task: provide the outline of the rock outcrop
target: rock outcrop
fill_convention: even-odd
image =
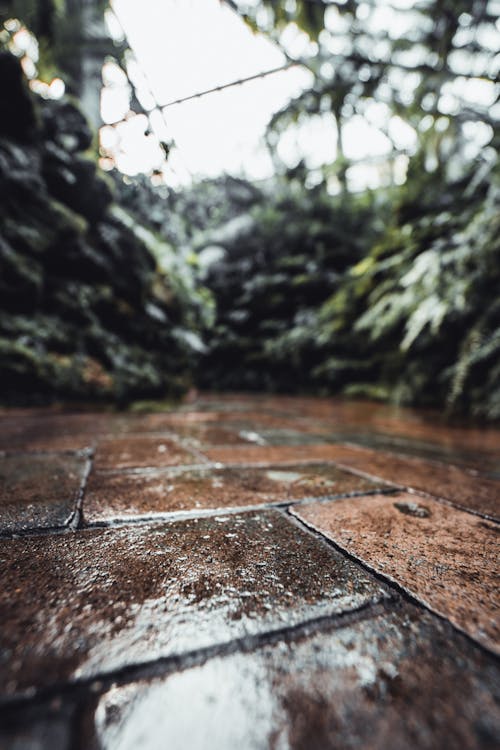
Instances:
[[[1,397],[3,401],[46,400],[52,398],[104,398],[125,401],[133,398],[177,394],[187,386],[192,349],[187,329],[185,304],[176,293],[177,280],[165,273],[134,227],[114,205],[112,191],[104,175],[99,174],[94,157],[88,153],[93,136],[77,106],[69,100],[44,101],[34,97],[26,85],[18,60],[8,53],[0,53],[0,135],[0,327]]]

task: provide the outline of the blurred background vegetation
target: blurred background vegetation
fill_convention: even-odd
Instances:
[[[194,383],[204,388],[342,394],[437,407],[449,413],[494,420],[500,419],[500,183],[498,152],[499,3],[494,0],[422,0],[413,4],[372,0],[269,0],[226,2],[251,28],[273,40],[289,62],[307,67],[313,83],[271,118],[265,139],[275,164],[275,177],[256,183],[234,175],[202,180],[175,191],[159,184],[155,174],[124,180],[118,172],[101,173],[97,165],[100,73],[104,62],[111,59],[127,73],[127,42],[111,42],[103,27],[106,2],[75,0],[1,2],[0,181],[0,347],[3,401],[24,401],[52,398],[100,398],[125,403],[135,398],[177,395]],[[384,176],[373,189],[355,189],[357,168],[344,149],[344,131],[354,117],[370,117],[376,106],[386,114],[381,129],[392,144],[379,172]],[[335,159],[318,167],[303,159],[290,168],[277,158],[279,141],[292,129],[327,115],[337,144]],[[310,42],[298,57],[287,43],[291,29],[303,32]],[[411,151],[401,145],[391,122],[409,127],[415,138]],[[383,6],[395,26],[383,31],[372,20]],[[65,83],[66,96],[53,99],[60,81]],[[131,106],[142,111],[135,96]]]

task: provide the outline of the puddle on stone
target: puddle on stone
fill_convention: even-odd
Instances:
[[[265,666],[260,660],[250,665],[239,659],[226,661],[217,659],[203,666],[175,675],[164,683],[158,681],[151,684],[132,685],[111,690],[101,698],[95,713],[95,731],[100,746],[109,750],[134,750],[139,747],[152,749],[189,747],[195,750],[212,747],[227,750],[239,747],[258,750],[262,747],[262,739],[271,736],[274,716],[278,709]]]
[[[305,476],[301,473],[290,471],[268,470],[270,471],[266,471],[266,476],[273,481],[280,482],[295,482],[300,480]]]
[[[113,688],[101,695],[93,715],[87,717],[86,727],[93,735],[84,746],[106,750],[159,750],[175,748],[232,750],[240,746],[249,750],[298,750],[304,748],[405,748],[454,747],[473,748],[494,746],[500,727],[495,685],[498,674],[493,660],[460,636],[449,631],[446,624],[413,607],[406,606],[399,613],[388,613],[327,633],[306,637],[293,642],[266,646],[251,653],[214,657],[205,663],[165,677]],[[435,679],[437,668],[442,679]]]

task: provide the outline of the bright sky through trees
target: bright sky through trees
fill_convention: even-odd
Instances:
[[[171,185],[186,183],[194,176],[215,176],[223,172],[245,175],[252,180],[272,175],[273,163],[263,141],[266,126],[272,115],[312,82],[312,75],[303,67],[294,67],[280,73],[165,109],[163,118],[160,111],[155,112],[149,124],[145,115],[130,114],[130,88],[125,75],[116,65],[106,64],[103,77],[105,84],[102,95],[102,116],[107,126],[101,130],[101,144],[112,155],[119,170],[129,174],[160,168],[164,159],[157,138],[176,145],[163,169],[164,180]],[[264,36],[253,34],[239,17],[224,3],[217,0],[113,0],[112,5],[117,18],[110,17],[110,30],[117,23],[124,30],[135,57],[128,65],[128,72],[134,83],[139,101],[146,110],[195,93],[285,64],[284,54]],[[381,103],[373,102],[363,116],[354,115],[344,129],[344,147],[346,158],[363,163],[350,168],[352,189],[375,187],[383,182],[384,156],[391,150],[392,142],[382,131],[388,115]],[[310,170],[333,161],[336,154],[336,127],[330,114],[309,117],[306,123],[292,127],[281,138],[277,147],[279,157],[291,168],[303,156]],[[412,153],[417,136],[410,126],[398,117],[392,117],[388,125],[391,139],[403,153],[395,165],[396,181],[404,180],[407,161],[404,152]],[[370,20],[384,29],[390,27],[397,36],[405,30],[397,28],[403,18],[394,13],[384,0],[380,0],[380,7]],[[287,50],[297,56],[314,54],[314,46],[303,32],[291,29],[285,42]],[[488,104],[489,92],[479,92],[477,81],[471,95]],[[331,22],[339,31],[339,21],[332,7]],[[411,85],[410,74],[406,74],[400,86]],[[414,14],[410,12],[403,20],[411,25]],[[399,0],[399,5],[409,6],[406,0]]]
[[[143,0],[139,6],[132,0],[115,0],[113,5],[138,62],[137,78],[146,77],[139,89],[140,102],[148,109],[154,104],[146,90],[151,89],[156,101],[160,104],[283,65],[285,61],[283,54],[268,39],[253,34],[231,10],[216,0],[170,0],[160,3],[155,0]],[[166,109],[165,123],[154,122],[166,140],[173,139],[178,147],[172,154],[172,166],[181,180],[186,178],[186,168],[190,174],[216,175],[225,170],[232,172],[244,171],[253,178],[267,177],[272,171],[271,161],[260,141],[272,113],[311,81],[311,75],[302,68],[296,67],[269,77]],[[105,145],[115,144],[118,136],[123,140],[116,158],[120,170],[131,173],[151,169],[162,160],[154,138],[144,138],[145,117],[137,121],[131,120],[119,126],[117,135],[106,129],[102,135]],[[110,86],[103,91],[102,111],[105,122],[112,122],[125,116],[128,111],[127,87],[118,70],[107,70]],[[166,180],[176,182],[175,176],[167,167]],[[330,156],[333,150],[331,132],[328,136]]]
[[[170,0],[160,3],[155,0],[143,0],[139,6],[132,0],[114,0],[113,6],[137,59],[136,77],[140,102],[148,109],[154,105],[149,91],[160,105],[179,98],[280,66],[286,62],[283,54],[272,42],[251,32],[237,15],[218,0]],[[190,175],[214,176],[226,171],[257,179],[270,176],[274,168],[263,143],[265,128],[272,114],[303,88],[311,84],[311,74],[303,68],[298,67],[218,93],[165,109],[165,122],[156,117],[155,130],[166,140],[174,140],[178,148],[173,150],[165,174],[166,181],[173,184],[188,180]],[[129,174],[151,170],[161,163],[163,157],[156,138],[143,135],[147,127],[146,117],[141,116],[127,120],[116,128],[103,129],[102,144],[115,151],[118,168]],[[312,167],[331,161],[335,155],[336,132],[329,117],[316,117],[304,128],[292,129],[279,145],[279,156],[292,167],[304,153]],[[129,109],[129,94],[126,80],[115,67],[109,65],[103,77],[108,86],[103,91],[102,112],[105,122],[112,123],[126,116]],[[347,152],[353,159],[384,154],[390,146],[387,139],[361,119],[353,119],[346,141]],[[299,31],[289,42],[299,54],[309,41]],[[365,165],[361,182],[367,184],[377,183],[377,174]]]

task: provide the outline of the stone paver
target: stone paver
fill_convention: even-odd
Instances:
[[[326,464],[297,464],[284,467],[279,465],[266,467],[224,468],[168,469],[138,473],[122,472],[117,473],[101,472],[92,472],[87,485],[85,508],[85,517],[88,522],[130,515],[138,515],[235,507],[291,502],[300,500],[353,493],[372,492],[383,485]]]
[[[302,461],[326,461],[331,460],[331,454],[332,444],[319,444],[272,446],[251,445],[217,446],[204,451],[207,458],[212,461],[224,464],[255,464],[282,463]]]
[[[328,748],[362,748],[368,750],[436,750],[441,747],[474,750],[497,747],[500,740],[500,671],[487,655],[435,617],[407,605],[399,611],[382,614],[338,629],[264,646],[253,652],[214,657],[206,662],[169,675],[112,687],[91,699],[79,697],[79,712],[52,703],[32,718],[20,711],[10,716],[9,728],[0,733],[8,750],[15,748],[7,741],[14,736],[39,739],[42,731],[49,740],[33,747],[70,749],[70,726],[85,750],[153,750],[184,747],[194,750],[272,749],[321,750]]]
[[[204,665],[164,679],[111,690],[99,699],[93,722],[95,735],[105,747],[154,749],[160,747],[188,747],[193,750],[210,747],[228,750],[235,748],[290,748],[294,750],[322,750],[326,748],[403,749],[426,748],[480,748],[500,742],[499,683],[492,694],[487,681],[498,679],[499,674],[478,651],[439,624],[413,611],[391,614],[331,633],[293,643],[264,648],[255,654],[213,659]]]
[[[292,509],[292,513],[378,572],[397,583],[436,612],[444,616],[487,648],[500,653],[500,603],[498,567],[500,545],[497,525],[429,499],[406,493],[395,495],[381,495],[313,504]]]
[[[71,513],[78,498],[88,459],[84,455],[44,454],[34,455],[12,455],[0,456],[0,532],[12,532],[26,530],[35,527],[51,527],[62,526]]]
[[[144,467],[159,467],[186,464],[202,463],[204,459],[187,447],[181,447],[176,441],[164,436],[129,436],[129,437],[102,439],[97,446],[94,463],[96,468],[112,470],[118,469]]]
[[[240,423],[232,433],[226,430],[224,435],[221,429],[217,434],[212,435],[208,434],[206,439],[198,440],[198,446],[201,450],[218,446],[248,445],[253,444],[263,446],[284,446],[291,445],[302,446],[315,444],[323,438],[311,433],[308,429],[303,430],[284,428],[268,428],[264,426],[258,428],[251,423]]]
[[[215,423],[198,423],[172,426],[176,436],[185,444],[200,449],[212,448],[213,446],[254,445],[303,445],[318,442],[318,437],[311,434],[309,430],[292,429],[288,426],[283,426],[280,419],[278,427],[271,427],[257,417],[254,420],[240,421],[225,419]]]
[[[0,419],[0,450],[9,451],[76,451],[92,447],[96,441],[96,437],[103,432],[113,431],[114,415],[101,413],[93,414],[88,413],[74,414],[47,414],[43,413],[31,416],[17,417],[8,417]]]
[[[135,663],[205,647],[233,638],[279,628],[320,616],[354,610],[385,596],[379,585],[352,563],[274,510],[261,513],[191,520],[169,524],[86,531],[71,535],[0,541],[0,606],[2,613],[1,648],[4,691],[10,693],[73,678],[105,672]]]
[[[474,427],[450,423],[437,411],[405,408],[374,402],[344,400],[328,398],[304,398],[272,396],[259,401],[260,407],[296,418],[306,418],[317,421],[316,429],[320,424],[332,431],[352,431],[356,428],[365,433],[376,432],[389,436],[397,436],[427,441],[453,449],[462,449],[466,448],[470,451],[499,453],[499,437],[498,428],[483,425]]]

